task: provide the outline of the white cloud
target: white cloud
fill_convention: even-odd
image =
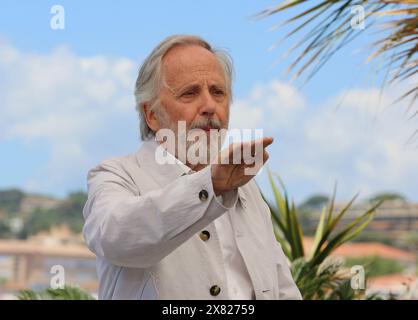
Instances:
[[[7,140],[22,141],[29,145],[39,141],[45,141],[50,147],[49,161],[29,178],[25,188],[38,191],[61,192],[70,189],[84,187],[86,171],[103,158],[123,152],[137,147],[137,117],[134,107],[133,87],[136,69],[135,62],[125,58],[111,58],[102,56],[80,57],[65,47],[60,47],[46,55],[21,52],[5,41],[0,44],[0,104],[1,108],[0,127],[0,143]]]
[[[237,128],[262,128],[267,130],[276,128],[278,126],[287,128],[292,126],[293,121],[295,121],[298,114],[305,108],[306,104],[304,99],[300,93],[293,87],[278,81],[273,81],[265,85],[256,85],[251,92],[249,96],[244,99],[240,99],[234,102],[231,108],[231,116],[230,127]]]
[[[270,167],[284,178],[293,193],[299,201],[313,192],[331,193],[334,182],[338,181],[340,197],[347,199],[359,191],[362,197],[381,191],[398,191],[415,200],[418,198],[418,144],[406,143],[418,127],[418,119],[407,120],[407,106],[406,101],[387,107],[400,94],[402,88],[392,87],[381,92],[380,88],[361,88],[346,90],[331,97],[317,106],[308,106],[308,98],[288,85],[274,81],[263,86],[259,85],[247,98],[236,101],[236,105],[242,107],[234,110],[232,116],[238,118],[238,123],[245,123],[246,114],[255,114],[259,116],[248,119],[247,125],[252,128],[265,128],[267,133],[274,136],[276,142],[270,149]],[[268,184],[262,179],[261,183],[268,190]]]

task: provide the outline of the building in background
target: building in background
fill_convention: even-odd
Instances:
[[[82,288],[95,295],[97,293],[98,285],[96,271],[95,256],[84,244],[80,236],[72,234],[67,227],[63,226],[52,229],[50,233],[41,233],[26,240],[0,240],[0,294],[8,298],[19,290],[26,289],[40,290],[50,287],[51,280],[55,273],[51,273],[53,266],[62,266],[64,271],[65,281],[66,285],[74,285]]]

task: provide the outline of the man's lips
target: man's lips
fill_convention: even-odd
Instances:
[[[220,129],[220,128],[216,126],[217,127],[207,126],[197,126],[199,127],[195,127],[192,129],[190,130],[202,130],[206,132],[207,133],[211,132],[210,131],[210,130],[214,130],[219,131]]]
[[[218,130],[220,129],[216,127],[206,126],[204,127],[201,128],[201,129],[208,132],[211,130]]]

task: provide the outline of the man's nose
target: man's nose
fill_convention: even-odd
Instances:
[[[208,116],[212,116],[215,112],[216,108],[216,103],[213,98],[211,94],[208,90],[204,90],[201,95],[201,104],[199,112],[202,115]]]

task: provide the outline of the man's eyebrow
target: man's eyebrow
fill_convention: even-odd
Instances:
[[[200,88],[201,85],[198,83],[190,83],[192,84],[187,84],[183,86],[182,85],[179,89],[179,91],[184,91],[192,89],[196,89]]]
[[[210,87],[214,87],[218,89],[221,89],[226,90],[226,86],[223,84],[219,83],[215,83],[211,85],[210,86]]]
[[[198,81],[196,82],[188,83],[180,85],[173,87],[169,86],[165,81],[164,83],[165,87],[170,90],[170,91],[173,95],[177,95],[183,92],[188,90],[193,89],[195,90],[200,88],[202,84]],[[215,88],[219,89],[226,90],[226,85],[220,82],[216,82],[214,83],[209,85],[209,88]]]
[[[171,93],[175,95],[187,90],[193,89],[197,89],[201,86],[200,83],[194,82],[196,83],[189,83],[181,85],[175,87],[171,87],[167,84],[165,82],[165,86],[171,91]]]

